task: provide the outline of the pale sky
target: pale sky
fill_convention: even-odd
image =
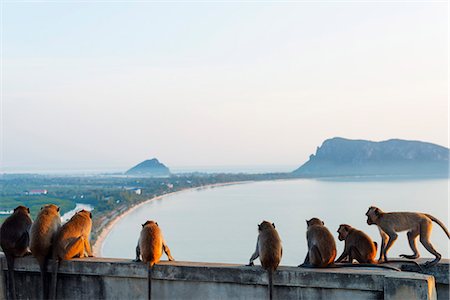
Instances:
[[[211,166],[302,165],[325,139],[337,136],[378,141],[393,138],[421,140],[448,146],[448,7],[446,2],[396,2],[392,3],[310,2],[159,3],[133,2],[30,2],[2,1],[2,170],[126,169],[145,159],[156,157],[170,167]]]

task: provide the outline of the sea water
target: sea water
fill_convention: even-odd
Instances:
[[[332,180],[303,179],[276,181],[255,182],[219,187],[193,189],[167,196],[144,205],[133,211],[117,222],[105,240],[102,249],[103,257],[134,258],[136,245],[142,224],[147,220],[156,220],[160,227],[175,259],[182,261],[217,262],[246,264],[255,249],[257,236],[257,225],[263,220],[274,222],[283,243],[283,252],[282,265],[297,265],[303,262],[306,252],[306,220],[315,217],[321,218],[335,237],[339,256],[345,243],[338,241],[336,231],[341,223],[349,224],[368,233],[381,246],[379,233],[376,227],[367,225],[365,214],[369,206],[377,206],[385,211],[417,211],[429,213],[441,220],[449,228],[449,179],[420,180],[364,179],[364,178]],[[449,258],[449,242],[443,230],[434,222],[431,240],[437,250],[444,257]],[[411,254],[405,232],[399,234],[399,238],[391,249],[388,257],[396,257],[402,253]],[[420,245],[417,240],[422,257],[434,257]]]

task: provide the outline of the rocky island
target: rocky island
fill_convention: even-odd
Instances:
[[[342,176],[416,176],[430,176],[447,177],[449,173],[449,156],[450,150],[445,147],[427,142],[393,139],[379,142],[375,142],[366,140],[354,140],[337,137],[325,140],[321,146],[317,148],[316,153],[311,155],[308,161],[293,172],[294,175],[303,177]]]
[[[152,159],[146,160],[138,164],[127,171],[126,170],[125,175],[137,176],[150,177],[166,177],[171,175],[169,168],[164,165],[165,164],[159,162],[158,159],[154,158]]]

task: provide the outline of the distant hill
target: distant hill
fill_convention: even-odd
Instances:
[[[146,160],[133,167],[124,173],[126,174],[124,175],[142,176],[157,177],[161,177],[170,176],[170,171],[168,167],[161,163],[155,158],[148,160]]]
[[[449,172],[449,158],[450,150],[442,146],[426,142],[395,139],[379,142],[375,142],[364,140],[353,140],[336,137],[337,138],[328,139],[323,142],[322,146],[318,147],[316,153],[311,155],[309,160],[304,164],[292,173],[296,175],[307,176],[347,176],[370,175],[400,175],[423,176],[448,176]]]

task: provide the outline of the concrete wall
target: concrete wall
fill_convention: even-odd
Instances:
[[[366,268],[318,269],[306,269],[294,267],[280,267],[274,275],[274,299],[436,299],[435,277],[431,275]],[[152,294],[154,299],[264,299],[268,297],[267,284],[267,274],[259,267],[249,267],[238,265],[183,262],[162,262],[154,267],[153,275]],[[58,299],[147,299],[147,269],[145,265],[121,259],[89,258],[62,262],[59,270],[58,283]],[[34,257],[17,258],[15,269],[17,289],[20,299],[34,299],[39,297],[39,268]],[[0,257],[1,267],[0,297],[5,297],[6,261],[4,257]],[[441,278],[448,290],[448,260],[446,266],[447,274],[438,274],[440,269],[436,271],[437,278]]]

